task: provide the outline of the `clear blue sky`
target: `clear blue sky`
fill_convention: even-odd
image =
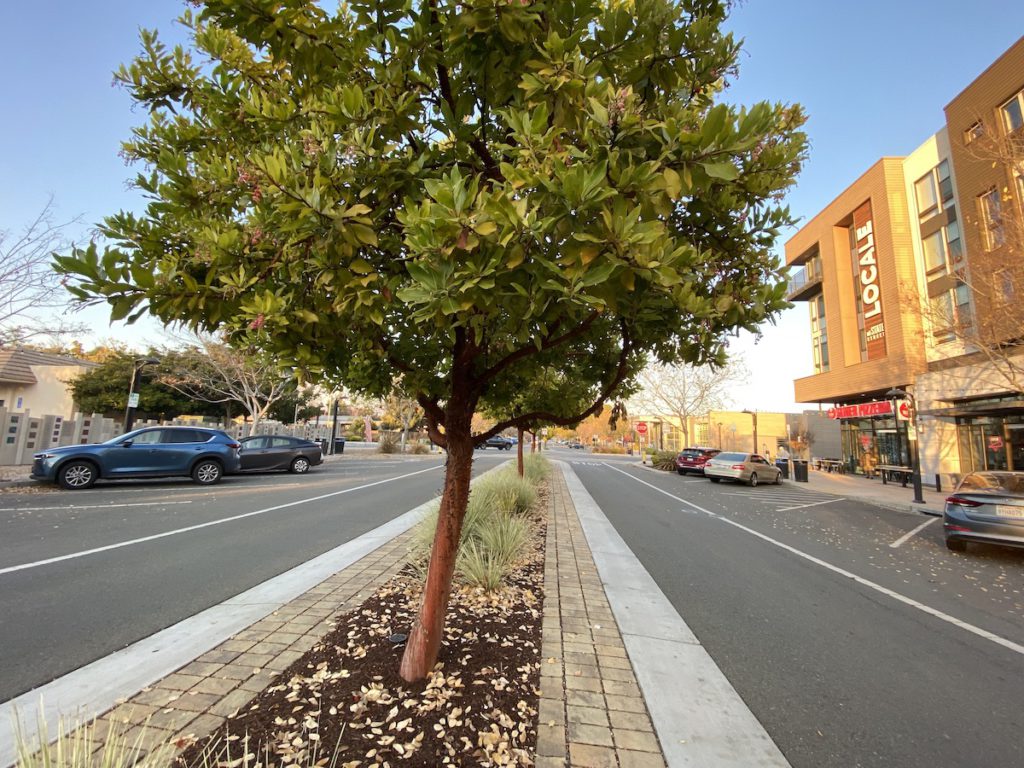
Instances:
[[[744,0],[735,10],[728,26],[746,41],[738,80],[727,93],[728,100],[746,104],[761,99],[802,103],[810,116],[811,158],[789,200],[794,213],[808,220],[881,156],[907,154],[943,125],[943,107],[1024,33],[1024,3],[1005,0],[974,0],[970,2],[899,0],[842,3],[825,0]],[[139,208],[139,198],[124,186],[133,173],[118,157],[119,145],[145,117],[133,111],[127,93],[111,86],[113,70],[137,54],[139,27],[158,28],[168,43],[181,40],[181,30],[173,21],[184,7],[180,0],[41,0],[18,2],[6,2],[0,36],[0,114],[0,229],[19,230],[37,213],[52,192],[60,216],[83,215],[82,235],[98,220],[120,208]],[[737,406],[794,410],[791,379],[811,373],[808,319],[804,304],[782,317],[757,346],[744,338],[737,345],[753,374],[751,386],[737,392]],[[98,311],[88,315],[98,338],[113,336],[141,344],[157,335],[152,324],[127,331],[109,328]]]

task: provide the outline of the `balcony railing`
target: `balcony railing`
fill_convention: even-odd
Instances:
[[[791,274],[789,281],[789,289],[787,293],[788,300],[793,301],[806,300],[820,291],[822,279],[820,265],[812,261],[802,268]]]

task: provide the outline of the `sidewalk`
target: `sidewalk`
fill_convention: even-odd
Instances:
[[[934,490],[934,486],[923,486],[922,496],[926,504],[913,504],[913,489],[910,483],[904,488],[897,482],[890,482],[883,485],[879,478],[869,479],[862,476],[831,473],[810,469],[807,483],[797,483],[791,480],[786,481],[794,486],[814,491],[833,494],[856,499],[878,506],[890,509],[942,516],[945,500],[952,490],[940,494]]]
[[[665,768],[666,763],[641,690],[559,464],[552,474],[548,523],[536,768]],[[283,606],[266,606],[269,613],[225,640],[218,640],[197,651],[194,660],[157,679],[130,681],[132,693],[124,689],[125,681],[107,680],[100,687],[64,682],[88,669],[80,670],[20,698],[19,712],[30,723],[29,701],[45,700],[52,738],[56,731],[55,713],[62,705],[67,710],[72,691],[94,704],[83,716],[103,713],[97,720],[97,734],[103,734],[115,723],[127,732],[129,743],[141,736],[147,750],[166,742],[182,747],[215,731],[230,716],[247,708],[278,674],[318,642],[331,628],[333,616],[355,609],[405,563],[411,533],[378,533],[384,543]],[[0,767],[9,764],[12,756],[0,748]],[[115,707],[111,691],[120,682],[123,688]],[[95,707],[97,693],[108,695],[109,703]],[[133,666],[122,662],[121,671]]]

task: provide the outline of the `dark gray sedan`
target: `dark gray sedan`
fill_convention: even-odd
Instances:
[[[965,552],[968,542],[978,542],[1020,547],[1024,547],[1024,472],[971,472],[963,478],[952,495],[946,499],[943,519],[946,545],[951,551]]]
[[[241,471],[261,471],[284,470],[299,474],[308,472],[311,466],[320,465],[323,460],[321,446],[317,443],[299,438],[274,435],[258,435],[241,439],[240,457],[241,461]]]

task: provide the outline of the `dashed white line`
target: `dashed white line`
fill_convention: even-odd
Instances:
[[[1024,656],[1024,646],[926,605],[851,572],[820,559],[726,517],[705,509],[687,500],[670,493],[638,478],[627,472],[606,464],[609,468],[619,472],[634,480],[723,522],[821,567],[927,614]]]
[[[929,525],[940,518],[935,517],[931,517],[909,532],[905,534],[889,545],[892,548],[897,548],[915,535]]]
[[[162,506],[188,504],[194,503],[191,499],[186,501],[168,501],[108,504],[84,505],[57,506],[51,507],[33,507],[13,508],[9,510],[10,512],[43,511],[52,511],[56,510],[73,511],[88,509],[101,508],[105,509],[114,508],[149,506]]]

